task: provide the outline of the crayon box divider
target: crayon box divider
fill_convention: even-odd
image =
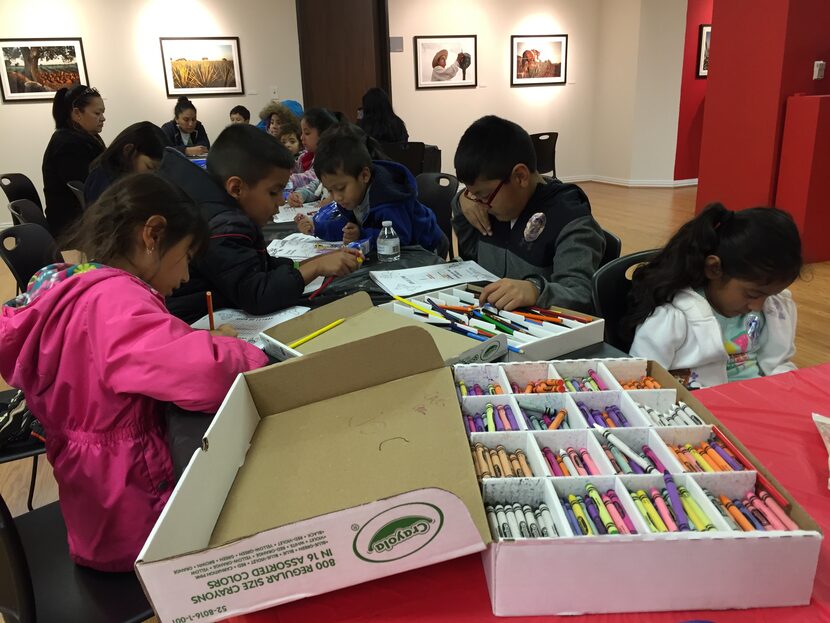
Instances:
[[[609,490],[614,490],[626,512],[631,519],[639,535],[647,534],[647,528],[631,500],[625,487],[619,478],[615,476],[606,475],[604,476],[582,476],[551,479],[557,498],[562,498],[567,500],[567,496],[571,494],[580,496],[584,499],[588,494],[585,486],[589,483],[594,485],[601,496]],[[608,539],[631,538],[637,535],[595,535],[590,539],[599,538]],[[575,536],[584,537],[580,534]]]
[[[583,392],[569,393],[575,403],[580,402],[584,403],[588,409],[594,409],[600,411],[605,411],[608,406],[614,405],[618,407],[625,417],[628,422],[629,426],[624,428],[637,427],[647,427],[648,423],[645,417],[623,390],[608,390],[610,391],[590,392]],[[593,423],[586,423],[589,427],[593,428]]]
[[[602,475],[613,475],[613,469],[594,434],[586,428],[575,429],[544,431],[530,431],[541,453],[541,448],[547,447],[557,456],[560,449],[566,450],[571,446],[578,452],[581,447],[586,449]],[[549,474],[554,477],[558,478],[547,465],[547,461],[542,453],[542,458]]]
[[[592,369],[606,386],[608,390],[622,390],[621,386],[601,360],[557,360],[552,362],[555,369],[559,376],[564,379],[570,379],[576,377],[580,379],[589,376],[588,371]]]
[[[485,417],[485,410],[487,403],[491,404],[495,407],[500,405],[505,406],[510,406],[519,427],[519,432],[527,430],[527,424],[521,416],[517,403],[512,395],[501,394],[500,395],[467,396],[461,400],[461,410],[463,416],[473,416],[478,413]],[[514,434],[518,431],[494,431],[509,434]],[[494,413],[494,418],[498,416]]]
[[[548,407],[553,415],[560,409],[565,409],[567,413],[567,421],[570,429],[584,429],[588,426],[573,399],[572,394],[562,393],[539,393],[537,394],[517,394],[513,397],[520,410],[522,419],[528,430],[534,430],[524,410],[525,407],[541,411]]]
[[[602,363],[620,386],[624,383],[640,379],[645,376],[650,376],[648,361],[644,359],[628,358],[618,358],[616,359],[604,359]],[[649,392],[654,390],[639,390]]]
[[[670,388],[669,389],[649,390],[624,390],[629,397],[636,403],[639,403],[663,414],[669,412],[678,403],[676,389]],[[654,425],[649,420],[648,425]]]
[[[510,393],[510,388],[507,382],[507,378],[502,370],[501,365],[492,363],[484,363],[480,364],[456,364],[453,368],[453,372],[457,387],[457,381],[463,381],[467,387],[468,396],[472,396],[471,390],[475,384],[479,384],[486,395],[488,385],[492,383],[496,383],[500,385],[504,394]]]
[[[654,432],[663,442],[667,446],[673,446],[682,445],[689,443],[696,448],[701,442],[706,441],[712,436],[712,430],[711,426],[673,426],[671,427],[655,427]],[[679,470],[688,473],[699,473],[697,472],[688,472],[684,469]],[[669,453],[673,454],[672,450],[668,449]],[[680,464],[673,455],[676,463]]]
[[[515,382],[519,387],[519,393],[523,393],[526,386],[529,382],[549,379],[553,378],[556,379],[561,378],[557,373],[553,365],[547,362],[514,362],[510,363],[502,363],[501,367],[508,381],[508,386],[506,390],[513,391],[510,386],[510,382]]]
[[[531,436],[525,432],[518,433],[509,431],[504,432],[500,431],[492,433],[487,432],[470,434],[470,443],[472,448],[476,443],[481,443],[489,449],[495,450],[498,445],[502,445],[508,453],[512,453],[519,449],[525,454],[529,466],[533,472],[533,477],[541,477],[549,475],[544,457]]]
[[[508,503],[529,504],[535,508],[541,503],[545,503],[548,507],[553,518],[556,529],[561,537],[568,537],[572,535],[567,519],[549,479],[545,478],[503,478],[501,479],[487,479],[482,482],[482,496],[485,506]],[[539,541],[540,539],[525,539],[521,537],[513,539],[500,539],[497,534],[492,536],[494,541],[508,542],[512,540],[531,541]]]
[[[657,434],[658,429],[650,428],[617,428],[608,430],[638,454],[642,454],[642,446],[647,444],[670,473],[683,473],[683,468],[671,451],[667,447],[662,437]],[[610,445],[599,430],[593,429],[598,444],[602,442]],[[604,451],[600,450],[604,456]]]
[[[718,510],[714,508],[699,485],[687,474],[671,474],[676,485],[684,487],[706,516],[715,527],[718,532],[732,532],[721,516]],[[620,480],[630,492],[635,492],[639,489],[644,490],[651,500],[650,490],[653,487],[661,490],[666,487],[663,475],[653,474],[645,474],[643,475],[630,475],[620,476]],[[685,537],[696,535],[707,534],[706,532],[691,531],[687,532],[667,533],[650,533],[664,536],[668,534]]]

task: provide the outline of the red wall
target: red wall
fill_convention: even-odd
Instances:
[[[712,0],[688,0],[683,64],[682,69],[679,114],[674,176],[675,180],[693,179],[698,177],[698,170],[703,122],[703,112],[707,83],[707,79],[696,77],[699,31],[700,24],[708,24],[712,22]]]
[[[826,0],[715,0],[713,10],[713,33],[710,54],[712,65],[708,79],[700,159],[697,209],[712,201],[721,201],[728,207],[737,209],[774,203],[787,97],[796,93],[819,94],[830,93],[830,79],[812,81],[812,61],[830,59],[830,2]]]

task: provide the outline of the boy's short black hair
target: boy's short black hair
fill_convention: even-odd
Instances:
[[[517,124],[490,114],[475,121],[463,134],[455,154],[454,163],[456,170],[456,176],[463,184],[473,184],[477,179],[494,180],[506,180],[517,163],[526,165],[531,172],[536,172],[537,162],[533,144],[527,132]]]
[[[229,115],[239,114],[246,121],[250,121],[251,114],[249,110],[245,107],[241,105],[238,105],[233,107],[230,111]]]
[[[256,184],[269,175],[274,168],[290,170],[295,162],[293,156],[276,138],[254,126],[246,124],[233,124],[224,129],[210,148],[207,159],[207,172],[222,185],[232,176],[237,176],[250,185]]]
[[[361,171],[366,167],[371,166],[372,159],[367,146],[367,135],[357,127],[350,124],[338,124],[325,131],[321,136],[318,143],[313,164],[315,172],[320,179],[325,174],[337,174],[340,170],[347,175],[357,178]]]

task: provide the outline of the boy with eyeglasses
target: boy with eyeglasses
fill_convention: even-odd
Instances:
[[[592,310],[591,281],[603,255],[605,244],[604,233],[592,216],[588,198],[578,186],[540,175],[536,169],[535,151],[529,135],[517,124],[495,116],[485,116],[473,123],[464,133],[457,148],[454,161],[457,178],[467,186],[453,201],[453,228],[458,238],[461,258],[477,260],[482,267],[503,278],[485,287],[479,300],[507,310],[529,305],[549,306],[554,305],[587,312]]]

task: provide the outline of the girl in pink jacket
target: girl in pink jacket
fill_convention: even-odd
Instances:
[[[174,486],[172,464],[163,429],[163,402],[172,402],[189,411],[216,411],[238,373],[265,365],[267,358],[258,348],[236,338],[232,328],[225,326],[214,332],[197,331],[168,313],[163,298],[188,279],[188,260],[208,243],[207,227],[189,198],[167,182],[149,173],[119,179],[88,209],[64,248],[78,249],[94,262],[75,265],[53,264],[35,274],[26,292],[4,305],[0,319],[0,373],[12,386],[23,390],[31,411],[46,431],[46,451],[56,479],[72,557],[77,563],[106,571],[129,571]]]

